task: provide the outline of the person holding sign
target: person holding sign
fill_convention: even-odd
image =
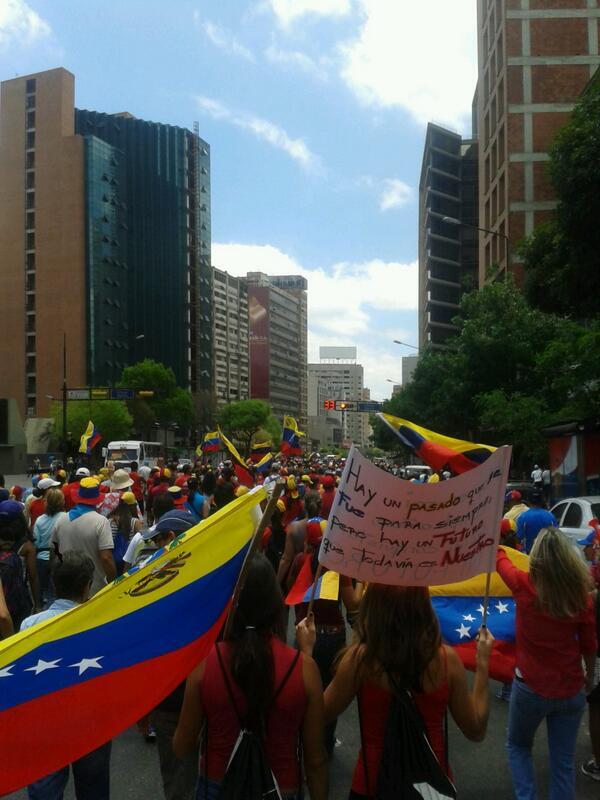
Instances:
[[[335,677],[325,692],[325,721],[337,718],[357,696],[362,744],[352,779],[351,800],[371,798],[375,796],[385,743],[387,747],[386,726],[394,700],[410,694],[413,709],[424,725],[429,743],[438,763],[433,765],[445,780],[450,771],[447,761],[443,722],[447,707],[466,738],[479,742],[485,737],[489,706],[488,683],[488,663],[494,637],[483,627],[479,635],[476,672],[473,689],[469,691],[464,667],[451,647],[442,645],[439,625],[426,587],[405,587],[371,584],[362,598],[352,644],[346,648],[339,660]],[[310,653],[313,640],[305,619],[297,628],[297,638],[303,652]],[[397,741],[397,747],[408,749],[406,741]]]
[[[592,585],[586,566],[565,535],[556,528],[550,527],[541,530],[536,537],[530,555],[529,574],[519,570],[501,549],[497,555],[497,571],[512,592],[516,603],[516,668],[509,710],[508,743],[509,764],[517,800],[533,800],[537,797],[531,753],[535,734],[540,724],[546,719],[550,757],[550,800],[572,800],[575,796],[575,744],[585,705],[584,685],[588,693],[592,692],[597,645],[594,604],[590,592]],[[582,667],[582,658],[586,667],[586,676]]]

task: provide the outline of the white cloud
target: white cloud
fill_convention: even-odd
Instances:
[[[331,60],[325,57],[320,57],[317,61],[301,51],[291,50],[286,50],[270,45],[265,51],[265,56],[270,62],[302,71],[321,80],[327,79],[330,66],[331,66]]]
[[[413,200],[413,191],[411,187],[403,181],[399,179],[393,178],[378,180],[370,176],[363,176],[358,182],[359,185],[365,186],[377,193],[379,198],[379,207],[381,211],[386,211],[395,208],[399,208],[405,206]]]
[[[51,29],[48,23],[43,19],[23,0],[0,0],[0,49],[10,44],[29,45],[51,35]]]
[[[282,27],[288,27],[297,19],[306,15],[321,16],[340,17],[344,16],[350,12],[352,7],[350,0],[268,0],[271,9]]]
[[[221,26],[209,21],[202,22],[202,28],[205,34],[212,44],[229,54],[242,58],[253,63],[257,60],[251,50],[239,42],[232,32]],[[198,11],[194,13],[194,17],[197,22],[200,22]]]
[[[299,138],[293,138],[281,127],[261,117],[232,110],[220,102],[204,96],[196,96],[196,102],[200,111],[202,111],[215,119],[225,121],[243,130],[250,131],[258,138],[266,142],[277,149],[281,150],[298,163],[306,170],[310,172],[318,172],[322,169],[319,157],[312,152],[304,140]]]
[[[474,0],[421,0],[411,4],[392,0],[359,0],[363,21],[358,37],[339,46],[342,59],[342,77],[363,103],[377,107],[399,107],[405,109],[420,123],[437,120],[457,128],[464,128],[468,122],[477,73],[476,48],[476,10]]]
[[[288,254],[271,245],[248,245],[236,243],[212,243],[212,261],[215,266],[237,276],[243,276],[250,271],[261,271],[267,274],[296,274],[304,276],[308,282],[309,357],[317,358],[319,344],[358,344],[360,358],[365,368],[365,384],[376,390],[380,396],[390,395],[387,377],[395,381],[400,375],[400,353],[392,342],[393,338],[410,338],[409,332],[395,328],[394,335],[378,326],[378,312],[416,312],[418,293],[418,272],[416,263],[385,262],[379,259],[359,263],[339,262],[327,267],[307,268]]]

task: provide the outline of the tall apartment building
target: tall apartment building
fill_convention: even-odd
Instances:
[[[2,393],[15,398],[23,415],[43,416],[48,413],[51,396],[58,396],[62,385],[63,333],[67,341],[67,381],[69,386],[108,385],[119,379],[123,367],[147,356],[172,366],[179,384],[195,392],[212,390],[212,318],[210,252],[210,157],[208,145],[194,132],[173,126],[139,120],[128,114],[108,114],[74,109],[75,78],[68,70],[56,69],[2,82],[0,100],[0,272],[4,289],[0,295],[0,359],[3,364]]]
[[[309,403],[310,411],[317,411],[315,420],[312,413],[308,418],[312,423],[312,430],[320,431],[322,427],[320,418],[335,419],[341,421],[342,433],[342,444],[348,444],[352,442],[361,447],[366,445],[369,433],[368,414],[349,411],[330,411],[325,409],[321,401],[324,389],[328,396],[323,399],[360,401],[365,399],[364,374],[363,366],[356,363],[357,351],[355,347],[321,347],[319,352],[320,362],[308,364],[309,383],[313,389]],[[315,403],[315,391],[317,395],[317,402]]]
[[[556,205],[552,187],[545,172],[549,149],[557,131],[567,121],[577,99],[600,63],[598,21],[600,13],[597,0],[478,0],[478,121],[480,144],[479,198],[480,225],[501,235],[481,234],[479,283],[503,276],[507,268],[518,275],[520,270],[516,247],[520,240],[551,214]]]
[[[213,305],[214,377],[216,406],[221,407],[227,402],[248,399],[249,395],[249,331],[248,308],[248,289],[245,281],[213,267],[212,289],[213,293]]]
[[[430,122],[427,128],[419,191],[419,347],[441,347],[457,330],[452,321],[459,311],[459,301],[464,292],[475,287],[478,280],[478,190],[478,145],[476,140],[463,138],[457,133]]]
[[[300,276],[271,276],[258,272],[247,273],[250,356],[250,397],[265,400],[270,404],[274,415],[281,418],[285,415],[294,416],[298,421],[301,430],[305,430],[307,422],[307,381],[306,376],[307,354],[307,280]]]

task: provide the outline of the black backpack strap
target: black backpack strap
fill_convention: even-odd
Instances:
[[[361,750],[365,783],[367,794],[369,797],[369,780],[364,738],[363,731],[363,723],[360,698],[360,687],[356,695],[359,725],[359,731],[361,743]]]
[[[295,655],[290,665],[278,687],[273,696],[271,703],[273,705],[279,696],[292,674],[298,662],[300,655],[300,651],[296,651]]]
[[[232,692],[230,681],[220,652],[219,645],[215,643],[215,648],[218,660],[224,681],[229,698],[239,723],[241,729],[243,729],[244,725]]]

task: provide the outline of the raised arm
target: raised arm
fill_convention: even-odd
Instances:
[[[450,686],[449,707],[453,718],[464,735],[472,741],[482,741],[485,736],[489,711],[488,662],[493,642],[493,638],[487,629],[482,629],[479,635],[475,676],[473,687],[469,692],[465,669],[458,656],[452,648],[446,647],[448,662],[448,678]]]

